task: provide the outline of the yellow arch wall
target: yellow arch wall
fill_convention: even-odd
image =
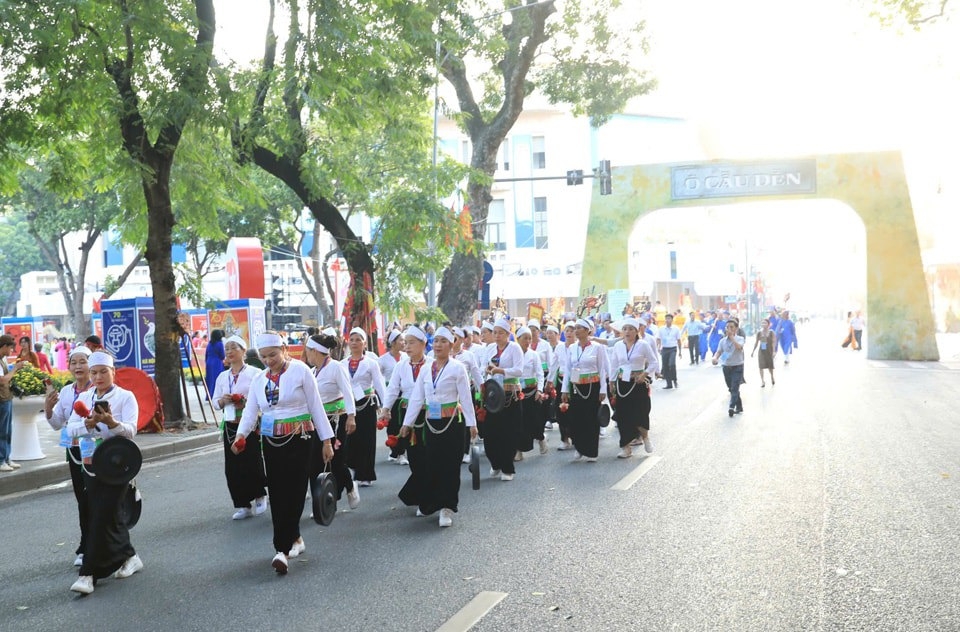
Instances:
[[[934,321],[924,276],[917,233],[900,152],[819,155],[812,158],[816,164],[816,193],[679,200],[671,198],[671,168],[688,166],[684,163],[644,165],[615,168],[613,172],[613,195],[601,196],[596,185],[592,197],[582,273],[581,293],[592,287],[604,290],[629,287],[628,241],[636,222],[650,212],[666,208],[729,204],[767,200],[834,199],[844,202],[857,212],[866,228],[867,280],[868,358],[883,360],[939,360]],[[697,165],[730,165],[729,160]]]

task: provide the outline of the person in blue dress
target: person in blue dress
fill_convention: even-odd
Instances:
[[[793,349],[798,348],[796,331],[794,322],[791,318],[788,310],[783,310],[775,332],[784,356],[784,364],[789,364]]]
[[[720,341],[725,335],[726,320],[723,314],[718,312],[714,317],[713,322],[709,331],[709,349],[711,354],[716,354]]]
[[[225,350],[223,341],[224,335],[223,330],[215,329],[210,333],[210,340],[205,351],[205,381],[208,397],[214,392],[216,384],[217,378],[225,368]]]

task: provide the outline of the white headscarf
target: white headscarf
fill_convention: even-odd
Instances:
[[[285,346],[285,342],[279,334],[275,333],[269,333],[265,332],[257,335],[256,340],[256,345],[258,349],[270,347],[275,347],[279,348]]]
[[[113,357],[107,353],[102,351],[98,351],[92,353],[89,357],[88,364],[91,368],[97,366],[103,366],[114,367],[115,365]]]
[[[511,333],[511,329],[510,324],[508,320],[504,318],[499,318],[494,322],[494,327],[498,327],[504,330],[509,333]]]
[[[518,329],[515,334],[515,337],[518,339],[524,335],[531,335],[532,337],[532,332],[530,328],[526,326],[523,326]]]
[[[444,338],[451,343],[455,342],[454,341],[454,335],[452,331],[446,327],[442,326],[436,330],[434,334],[434,338],[440,337]]]
[[[245,350],[247,349],[247,344],[244,339],[237,335],[232,335],[223,341],[225,346],[228,343],[233,343]]]
[[[404,333],[417,339],[424,343],[428,340],[425,332],[415,325],[410,325]]]
[[[351,336],[355,334],[360,336],[365,343],[367,340],[367,334],[362,328],[358,327],[351,328],[350,334]]]
[[[71,350],[68,357],[72,357],[74,355],[78,353],[84,355],[89,358],[93,352],[87,347],[83,345],[81,345]]]

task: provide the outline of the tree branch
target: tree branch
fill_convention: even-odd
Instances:
[[[921,24],[935,20],[945,15],[945,8],[949,0],[941,0],[940,8],[938,13],[929,15],[923,18],[918,18],[910,21],[911,25],[917,26]]]
[[[118,278],[113,292],[105,292],[101,298],[101,300],[106,300],[123,285],[133,271],[140,263],[144,257],[144,252],[141,251],[133,258]]]

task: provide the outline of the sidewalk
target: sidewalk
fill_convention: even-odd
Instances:
[[[64,448],[59,446],[60,433],[50,428],[42,411],[38,411],[35,417],[44,458],[33,460],[18,460],[21,468],[13,472],[0,473],[0,497],[66,481],[70,478]],[[161,433],[138,433],[135,440],[142,452],[144,461],[166,458],[219,443],[219,433],[213,421],[209,407],[205,410],[208,423],[204,424],[196,396],[191,392],[190,408],[194,418],[191,430],[165,431]]]

